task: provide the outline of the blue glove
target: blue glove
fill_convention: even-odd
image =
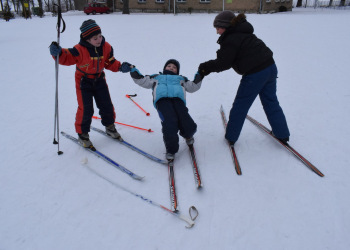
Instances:
[[[131,64],[127,62],[123,62],[120,67],[119,70],[124,73],[130,72],[132,64],[131,66]]]
[[[55,57],[61,54],[62,50],[62,49],[58,44],[57,42],[52,42],[49,48],[50,48],[50,54]]]
[[[131,77],[135,79],[140,79],[144,77],[140,72],[134,65],[130,72]]]

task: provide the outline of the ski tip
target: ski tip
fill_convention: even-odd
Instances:
[[[138,177],[134,177],[134,179],[140,181],[144,181],[142,180],[146,177],[144,176],[136,176]]]

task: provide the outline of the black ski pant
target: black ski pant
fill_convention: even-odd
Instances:
[[[179,138],[178,133],[179,131],[181,136],[187,139],[192,138],[195,133],[197,129],[197,125],[189,114],[188,109],[185,104],[181,99],[177,98],[161,98],[156,104],[157,109],[159,116],[161,120],[163,137],[167,153],[174,154],[178,152],[179,148]]]

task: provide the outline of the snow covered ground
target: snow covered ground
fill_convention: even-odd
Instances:
[[[198,125],[195,145],[203,183],[202,191],[195,188],[190,159],[185,141],[181,139],[179,152],[176,156],[175,174],[180,211],[187,216],[189,206],[195,205],[200,213],[193,229],[185,229],[185,223],[163,210],[159,209],[120,189],[88,171],[88,166],[122,186],[170,208],[167,167],[156,163],[93,131],[89,134],[95,146],[120,164],[145,177],[142,182],[134,180],[60,135],[60,148],[65,154],[57,156],[57,146],[53,146],[55,81],[54,61],[50,57],[48,47],[56,38],[56,18],[47,15],[42,19],[35,17],[31,20],[17,19],[0,22],[1,67],[0,120],[0,250],[153,249],[199,249],[203,250],[220,249],[276,249],[297,250],[324,249],[346,250],[350,248],[350,227],[349,136],[350,87],[349,82],[350,34],[345,27],[350,21],[350,10],[327,10],[302,8],[292,12],[262,15],[248,14],[248,20],[254,25],[257,36],[263,39],[272,50],[279,70],[278,95],[291,131],[291,144],[326,175],[322,178],[316,175],[269,137],[247,121],[236,147],[243,175],[237,176],[224,136],[219,110],[221,103],[228,115],[240,78],[231,70],[206,77],[200,90],[187,96],[188,109]],[[81,12],[70,12],[63,15],[68,28],[61,35],[61,46],[70,48],[79,41],[79,27],[84,20],[93,17],[101,27],[103,34],[114,48],[116,59],[134,64],[144,74],[158,73],[169,58],[177,58],[181,64],[181,74],[192,79],[200,62],[215,58],[218,37],[212,25],[215,14],[169,15],[158,14],[106,15],[87,16]],[[136,86],[128,74],[107,72],[107,80],[117,115],[117,121],[154,130],[152,134],[122,126],[116,126],[126,140],[163,159],[165,151],[163,144],[160,121],[152,104],[151,91]],[[74,125],[76,102],[74,83],[74,67],[59,67],[59,109],[60,129],[75,136]],[[248,114],[268,126],[260,101],[256,101]],[[147,116],[124,95],[136,93],[135,101],[152,114]],[[103,128],[99,121],[93,121],[94,126]],[[89,159],[86,167],[80,163],[83,159]]]

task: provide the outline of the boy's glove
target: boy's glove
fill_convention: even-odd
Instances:
[[[130,72],[132,64],[131,66],[131,64],[127,62],[123,62],[120,67],[119,70],[124,73]]]
[[[193,83],[194,82],[196,84],[197,84],[203,80],[204,76],[203,76],[197,72],[194,77]]]
[[[143,78],[143,76],[135,66],[134,65],[130,72],[131,77],[135,79],[139,79]]]
[[[204,77],[205,76],[209,75],[211,73],[207,68],[205,65],[205,63],[201,63],[198,68],[198,73]]]
[[[54,57],[56,57],[61,54],[62,50],[62,49],[58,44],[58,43],[54,41],[54,43],[53,41],[49,47],[50,49],[50,54]]]

